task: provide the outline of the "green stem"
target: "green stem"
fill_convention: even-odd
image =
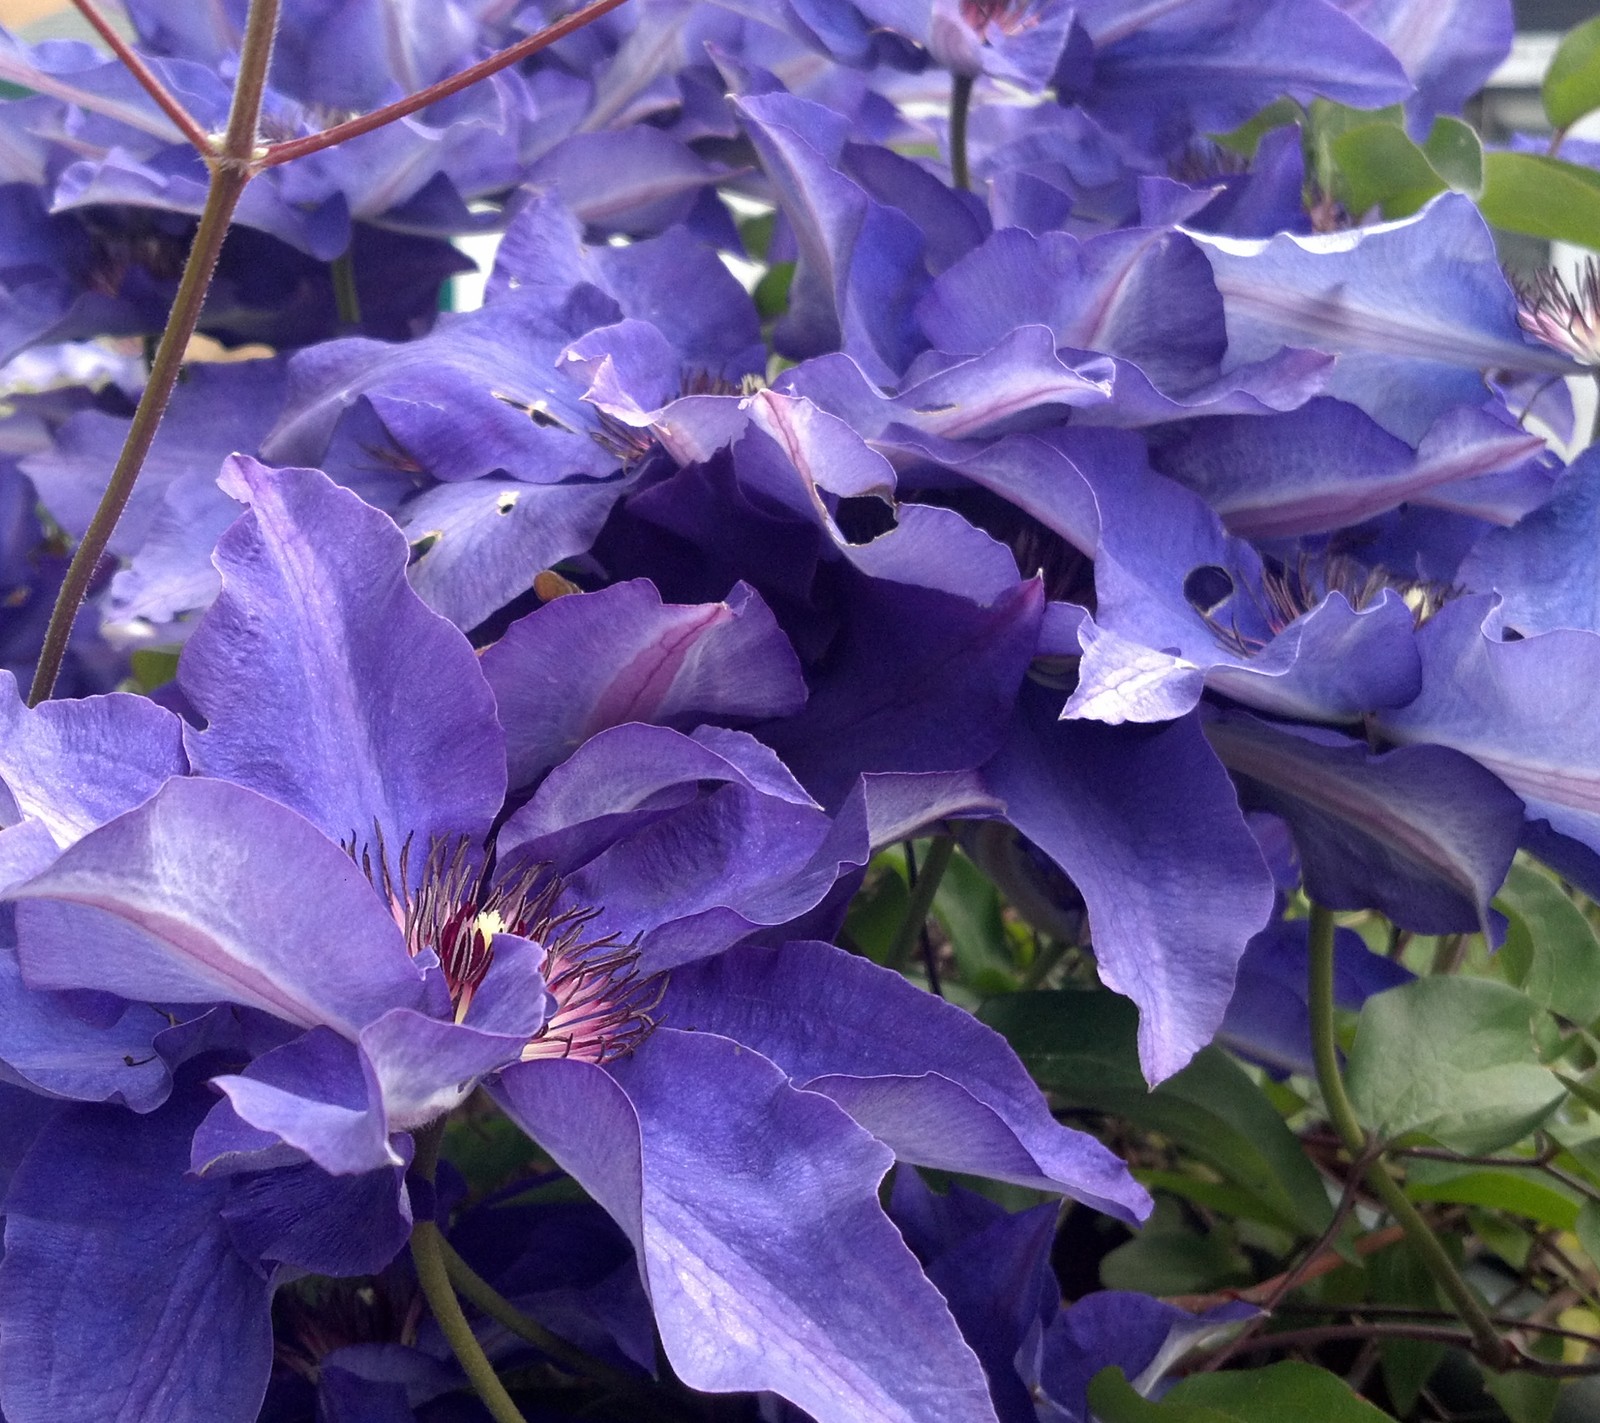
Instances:
[[[188,343],[195,329],[235,208],[250,178],[260,108],[278,15],[278,0],[251,0],[227,130],[221,152],[211,157],[207,197],[170,312],[126,440],[97,509],[71,561],[49,621],[29,695],[30,706],[49,698],[58,677],[76,618],[107,545],[131,495],[177,381]]]
[[[445,1243],[436,1225],[430,1221],[419,1221],[414,1225],[411,1237],[411,1249],[423,1293],[441,1330],[477,1394],[497,1423],[527,1423],[473,1334],[450,1280],[443,1251]]]
[[[359,326],[361,319],[361,308],[354,275],[352,251],[348,250],[331,260],[330,271],[338,317],[342,325]]]
[[[444,1263],[451,1283],[458,1294],[487,1316],[552,1359],[575,1375],[586,1378],[615,1395],[652,1408],[659,1408],[662,1401],[655,1391],[645,1388],[632,1376],[590,1356],[518,1309],[475,1271],[446,1239],[441,1239]]]
[[[1334,1013],[1334,919],[1331,911],[1320,905],[1311,905],[1309,997],[1312,1042],[1317,1079],[1329,1119],[1353,1160],[1359,1163],[1369,1151],[1369,1141],[1344,1086],[1338,1060]],[[1499,1333],[1481,1301],[1462,1277],[1440,1241],[1378,1157],[1365,1170],[1365,1180],[1404,1231],[1410,1244],[1471,1332],[1479,1356],[1491,1367],[1502,1371],[1516,1358],[1516,1352]]]
[[[473,1334],[451,1282],[445,1253],[449,1248],[436,1224],[430,1220],[416,1220],[409,1243],[422,1291],[441,1330],[477,1394],[497,1423],[527,1423]],[[444,1126],[443,1118],[416,1133],[413,1169],[422,1179],[432,1182],[436,1173]]]
[[[953,836],[941,835],[933,839],[926,860],[910,890],[906,914],[889,949],[887,966],[899,971],[909,962],[923,927],[926,922],[940,883],[953,856],[955,845]]]
[[[968,121],[974,80],[972,75],[952,74],[949,129],[950,162],[953,187],[967,191],[971,187],[967,148]]]

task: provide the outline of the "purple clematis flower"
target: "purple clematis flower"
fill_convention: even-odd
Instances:
[[[1373,719],[1383,735],[1402,744],[1429,743],[1459,751],[1490,771],[1521,798],[1528,822],[1524,842],[1588,890],[1598,884],[1596,855],[1600,853],[1600,802],[1595,795],[1600,759],[1587,706],[1587,687],[1600,655],[1600,636],[1584,628],[1557,628],[1524,638],[1507,628],[1504,638],[1493,626],[1494,598],[1483,595],[1459,598],[1445,606],[1419,633],[1423,675],[1421,694],[1403,707],[1385,710]]]
[[[1436,114],[1456,114],[1480,90],[1511,49],[1515,25],[1511,0],[1369,0],[1333,0],[1338,7],[1386,45],[1403,66],[1416,91],[1406,102],[1407,126],[1419,141],[1426,137]]]
[[[1073,35],[1074,6],[1064,0],[927,0],[800,0],[794,10],[825,44],[832,39],[835,56],[850,63],[871,52],[857,38],[869,28],[885,29],[917,45],[933,63],[953,74],[973,78],[981,74],[1004,80],[1035,94],[1049,86]]]
[[[1338,357],[1324,392],[1359,406],[1386,430],[1414,444],[1452,407],[1483,403],[1486,372],[1502,368],[1559,376],[1576,370],[1567,358],[1534,343],[1517,324],[1515,295],[1501,268],[1491,233],[1469,198],[1447,192],[1411,218],[1355,230],[1305,236],[1286,234],[1255,242],[1192,233],[1210,261],[1227,315],[1227,369],[1269,358],[1284,348],[1311,348]]]
[[[1200,249],[1182,232],[1163,227],[1126,229],[1079,239],[1065,232],[1000,231],[938,276],[915,310],[922,332],[935,349],[952,355],[984,353],[1027,327],[1047,327],[1062,361],[1078,363],[1094,352],[1111,358],[1113,382],[1108,403],[1087,406],[1078,421],[1136,427],[1202,414],[1252,414],[1296,408],[1322,388],[1331,362],[1324,356],[1308,350],[1264,350],[1244,360],[1236,359],[1225,322],[1225,304]]]
[[[389,522],[319,474],[234,462],[228,486],[251,507],[217,546],[224,591],[186,647],[179,680],[206,727],[184,733],[192,770],[75,842],[11,892],[27,989],[201,1009],[189,1037],[239,1012],[276,1026],[275,1042],[228,1040],[236,1067],[211,1078],[225,1098],[204,1115],[165,1110],[167,1180],[194,1205],[172,1231],[214,1241],[219,1182],[257,1181],[253,1217],[279,1221],[275,1258],[332,1274],[353,1245],[381,1262],[411,1208],[398,1187],[412,1132],[447,1111],[480,1079],[628,1234],[673,1368],[699,1389],[776,1391],[823,1420],[991,1420],[984,1376],[938,1295],[879,1208],[876,1188],[894,1157],[1070,1193],[1131,1220],[1149,1200],[1104,1147],[1059,1126],[1003,1040],[962,1012],[825,943],[727,947],[758,936],[777,944],[866,859],[859,821],[830,821],[764,746],[739,731],[607,723],[632,706],[685,709],[716,696],[695,690],[616,697],[629,675],[590,688],[592,737],[550,773],[489,843],[506,792],[505,732],[471,646],[406,586],[404,541]],[[3,1403],[23,1423],[48,1371],[56,1404],[89,1418],[97,1364],[82,1340],[44,1347],[20,1269],[0,1278],[0,1316],[13,1343]],[[349,1235],[312,1229],[327,1205],[277,1206],[279,1192],[304,1179],[340,1203],[360,1186],[386,1204]],[[87,1143],[104,1130],[140,1149],[138,1128],[106,1109],[36,1167],[39,1186],[94,1154]],[[69,1225],[21,1226],[37,1263],[86,1247]],[[241,1285],[217,1328],[248,1334],[261,1294]],[[156,1369],[174,1341],[159,1330],[130,1344]],[[203,1183],[198,1198],[173,1168],[179,1139]],[[137,1264],[119,1263],[113,1292],[141,1287]],[[204,1416],[168,1392],[169,1418]],[[144,1289],[191,1289],[182,1273]],[[776,1328],[792,1345],[779,1355],[766,1346]],[[753,621],[744,646],[772,638]],[[644,975],[677,964],[666,985]]]
[[[1399,60],[1380,41],[1326,0],[1189,0],[1180,4],[1129,4],[1116,0],[1083,0],[1075,16],[1093,43],[1093,62],[1065,75],[1059,96],[1078,103],[1102,123],[1129,136],[1144,149],[1161,155],[1179,151],[1197,134],[1229,130],[1286,93],[1306,104],[1316,95],[1359,108],[1379,108],[1409,98],[1413,88]]]
[[[524,176],[519,150],[520,111],[527,101],[517,74],[503,73],[399,122],[275,170],[251,186],[237,211],[239,224],[271,235],[323,263],[350,250],[353,218],[406,232],[444,235],[480,227],[467,200],[505,193]],[[407,5],[403,12],[371,0],[331,8],[314,2],[289,7],[264,98],[262,130],[271,141],[298,137],[412,92],[479,58],[480,28],[467,7],[448,0],[441,6]],[[13,43],[0,58],[6,76],[85,109],[89,142],[59,142],[52,177],[52,208],[135,207],[197,217],[205,196],[205,166],[148,99],[133,91],[119,65],[86,46],[46,46],[33,53]],[[150,3],[131,16],[148,63],[208,132],[225,125],[230,92],[222,73],[237,62],[243,11],[220,5],[190,16]]]

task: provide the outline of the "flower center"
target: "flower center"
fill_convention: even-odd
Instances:
[[[1223,646],[1243,656],[1253,656],[1301,616],[1315,608],[1336,591],[1358,612],[1375,604],[1385,591],[1393,591],[1406,603],[1419,627],[1460,590],[1424,580],[1399,578],[1383,568],[1371,568],[1343,554],[1302,555],[1292,563],[1265,558],[1258,587],[1243,584],[1256,627],[1240,626],[1240,606],[1235,600],[1243,580],[1218,565],[1204,565],[1190,571],[1184,582],[1185,597],[1204,619]]]
[[[1589,366],[1600,366],[1600,262],[1589,258],[1571,285],[1553,268],[1543,268],[1528,282],[1512,280],[1518,296],[1518,321],[1522,328],[1541,342]]]
[[[1014,34],[1036,23],[1034,0],[962,0],[960,8],[962,16],[971,29],[981,34],[991,25],[1008,35]]]
[[[410,839],[400,849],[394,874],[380,832],[376,859],[364,848],[358,860],[369,880],[388,902],[413,957],[430,949],[437,957],[450,992],[456,1023],[464,1021],[494,962],[496,938],[507,934],[534,942],[546,951],[541,973],[555,1006],[541,1029],[523,1049],[522,1060],[570,1057],[603,1064],[634,1051],[654,1029],[653,1012],[666,986],[658,976],[641,976],[636,946],[619,943],[615,934],[593,936],[587,931],[599,910],[561,905],[565,883],[544,863],[521,864],[496,871],[491,861],[485,863],[466,837],[435,838],[414,889],[410,887]]]
[[[81,220],[89,241],[84,281],[94,292],[115,298],[130,272],[141,269],[158,281],[175,281],[182,271],[189,241],[181,230],[167,230],[155,217],[137,212],[123,214],[112,209],[87,209]]]

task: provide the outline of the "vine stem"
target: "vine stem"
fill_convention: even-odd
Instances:
[[[1334,919],[1331,911],[1317,903],[1311,906],[1309,948],[1309,1002],[1313,1051],[1317,1078],[1329,1119],[1350,1157],[1358,1164],[1371,1153],[1371,1146],[1343,1083],[1336,1044],[1334,1012]],[[1477,1353],[1492,1368],[1503,1371],[1516,1360],[1517,1351],[1501,1336],[1484,1305],[1462,1277],[1444,1247],[1377,1155],[1365,1169],[1365,1180],[1403,1230],[1420,1259],[1448,1298],[1470,1333]]]
[[[258,169],[269,168],[324,149],[379,128],[414,113],[528,57],[619,7],[626,0],[596,0],[516,43],[409,96],[315,134],[270,145],[257,159]]]
[[[422,1291],[441,1330],[477,1394],[497,1423],[527,1423],[474,1336],[451,1283],[443,1250],[445,1242],[436,1224],[430,1221],[418,1221],[413,1228],[410,1245]]]
[[[79,609],[115,527],[126,506],[176,384],[186,348],[196,326],[234,211],[250,177],[261,103],[277,27],[279,0],[251,0],[241,50],[238,74],[221,151],[207,153],[210,175],[206,201],[180,280],[179,287],[127,437],[97,509],[71,561],[49,621],[29,695],[29,705],[37,705],[53,691]]]
[[[434,1220],[420,1218],[413,1224],[410,1245],[422,1292],[440,1328],[472,1386],[497,1423],[527,1423],[474,1335],[450,1279],[446,1253],[450,1248]],[[414,1172],[430,1183],[434,1180],[445,1123],[443,1118],[415,1133]]]
[[[207,163],[210,172],[207,195],[168,319],[153,357],[150,374],[103,496],[74,554],[53,607],[27,701],[35,706],[53,693],[79,611],[114,530],[125,509],[175,388],[189,341],[195,330],[232,218],[247,183],[264,170],[384,126],[453,94],[544,48],[621,5],[626,0],[598,0],[496,54],[402,100],[305,138],[268,146],[259,145],[259,118],[278,21],[279,0],[251,0],[241,44],[239,67],[226,130],[219,147],[88,0],[72,1]]]
[[[204,155],[214,152],[212,139],[138,54],[105,18],[91,0],[71,0],[76,9],[107,44],[153,100],[193,146]]]
[[[450,1282],[459,1295],[487,1316],[573,1373],[586,1378],[618,1397],[632,1400],[639,1405],[660,1410],[663,1402],[654,1392],[643,1387],[634,1377],[587,1354],[518,1309],[472,1268],[446,1239],[441,1238],[443,1257]],[[673,1418],[681,1417],[675,1410],[666,1415]]]
[[[967,147],[968,123],[974,80],[974,76],[952,73],[949,121],[950,162],[953,187],[969,191],[971,186]]]

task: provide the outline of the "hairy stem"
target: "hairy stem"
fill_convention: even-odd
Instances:
[[[239,65],[220,157],[214,165],[219,168],[237,168],[247,181],[253,172],[249,165],[255,160],[258,141],[258,124],[279,20],[279,0],[251,0],[241,44]]]
[[[315,134],[270,145],[258,161],[261,168],[271,167],[322,150],[384,126],[420,110],[506,68],[573,33],[621,5],[625,0],[595,0],[591,3],[521,41],[410,96]]]
[[[967,148],[968,123],[974,80],[970,75],[952,74],[949,120],[949,138],[952,185],[959,189],[969,190],[971,186]]]
[[[1338,1060],[1334,1014],[1334,919],[1331,911],[1314,903],[1311,909],[1309,995],[1312,1040],[1317,1079],[1330,1120],[1346,1150],[1358,1165],[1370,1152],[1369,1141],[1344,1086]],[[1491,1368],[1504,1369],[1514,1360],[1516,1351],[1500,1335],[1482,1302],[1463,1278],[1435,1234],[1378,1157],[1365,1168],[1365,1180],[1406,1233],[1407,1239],[1471,1333],[1476,1352]]]
[[[72,0],[74,6],[188,141],[204,156],[209,156],[215,151],[212,139],[175,96],[166,88],[140,55],[130,46],[98,10],[92,0]]]
[[[180,280],[179,287],[127,437],[97,509],[71,561],[49,621],[28,699],[35,706],[53,692],[81,603],[135,485],[173,391],[189,341],[195,330],[234,210],[251,176],[250,161],[255,148],[257,123],[278,17],[278,0],[251,0],[232,105],[221,152],[208,154],[211,172],[206,201]]]

